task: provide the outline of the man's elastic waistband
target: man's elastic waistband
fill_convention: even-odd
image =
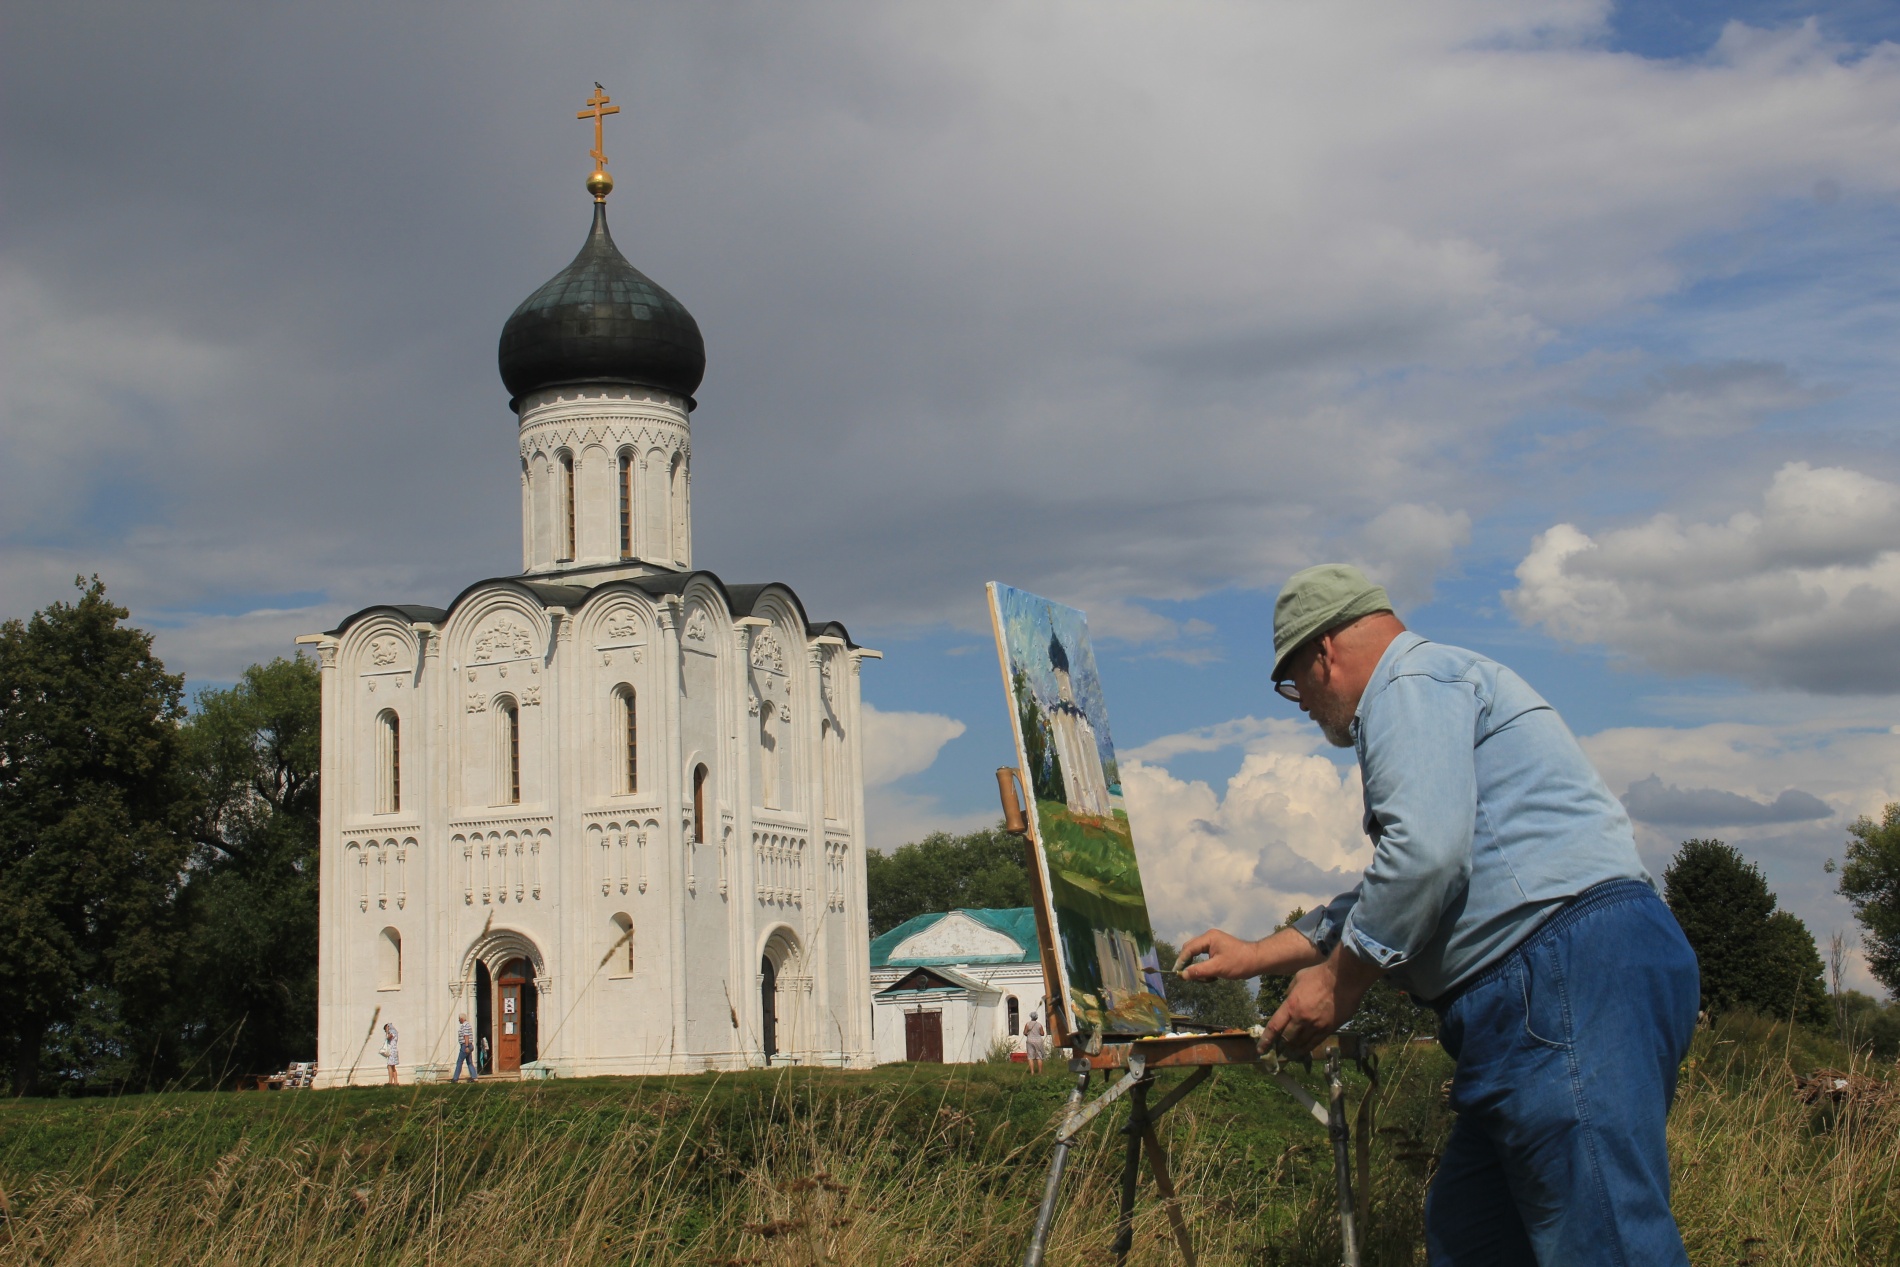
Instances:
[[[1569,899],[1554,909],[1522,939],[1490,965],[1471,978],[1434,1000],[1421,1000],[1441,1016],[1459,998],[1471,990],[1490,981],[1503,972],[1512,958],[1555,936],[1585,917],[1603,908],[1656,895],[1651,884],[1642,880],[1623,878],[1599,883]]]

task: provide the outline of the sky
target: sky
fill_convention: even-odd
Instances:
[[[1087,610],[1157,929],[1260,933],[1364,866],[1356,772],[1269,689],[1272,598],[1306,563],[1351,560],[1385,583],[1411,626],[1515,667],[1562,712],[1631,814],[1652,870],[1685,838],[1717,835],[1744,850],[1821,941],[1856,929],[1826,870],[1854,820],[1900,798],[1900,5],[1509,0],[1371,3],[452,3],[277,5],[26,0],[10,8],[0,70],[0,616],[24,616],[95,571],[193,686],[217,685],[370,602],[436,603],[519,564],[516,451],[494,357],[501,322],[582,243],[591,128],[573,117],[598,79],[624,108],[608,125],[616,241],[700,321],[709,361],[694,420],[695,561],[732,581],[782,580],[885,657],[864,672],[872,844],[989,824],[1010,730],[981,587],[994,578]]]

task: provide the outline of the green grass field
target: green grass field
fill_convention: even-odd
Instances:
[[[1033,1080],[1020,1065],[896,1066],[865,1073],[787,1069],[738,1075],[318,1092],[161,1094],[110,1100],[5,1103],[0,1114],[0,1262],[28,1264],[575,1264],[882,1264],[1007,1263],[1019,1258],[1047,1162],[1050,1126],[1066,1087],[1058,1072]],[[1674,1124],[1680,1212],[1695,1263],[1867,1264],[1900,1261],[1895,1106],[1845,1110],[1804,1105],[1793,1095],[1790,1069],[1847,1062],[1844,1052],[1750,1021],[1699,1036]],[[1190,1219],[1207,1264],[1322,1264],[1338,1262],[1325,1134],[1276,1088],[1248,1071],[1228,1071],[1166,1120]],[[1368,1264],[1418,1264],[1423,1186],[1448,1123],[1441,1099],[1449,1064],[1433,1046],[1389,1051],[1376,1138]],[[1104,1114],[1079,1150],[1049,1260],[1053,1265],[1102,1262],[1113,1212],[1121,1139]],[[1132,1263],[1172,1262],[1164,1216],[1145,1187]]]

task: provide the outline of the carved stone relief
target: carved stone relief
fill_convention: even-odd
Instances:
[[[493,623],[477,637],[471,659],[476,662],[484,662],[500,658],[523,658],[531,655],[534,649],[533,640],[529,630],[516,621],[504,615],[497,617]]]

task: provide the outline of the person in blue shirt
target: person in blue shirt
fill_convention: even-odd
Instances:
[[[1629,819],[1553,708],[1513,671],[1480,654],[1431,642],[1404,627],[1382,589],[1349,565],[1325,564],[1293,575],[1276,601],[1274,687],[1318,724],[1328,742],[1357,752],[1373,856],[1358,886],[1292,925],[1256,942],[1213,929],[1183,944],[1184,977],[1194,980],[1294,973],[1286,1001],[1267,1022],[1262,1042],[1307,1052],[1350,1019],[1368,988],[1383,976],[1438,1013],[1440,1041],[1457,1062],[1450,1101],[1457,1119],[1427,1197],[1427,1242],[1431,1264],[1651,1265],[1688,1263],[1670,1208],[1665,1119],[1697,1019],[1699,980],[1695,956],[1638,856]]]

